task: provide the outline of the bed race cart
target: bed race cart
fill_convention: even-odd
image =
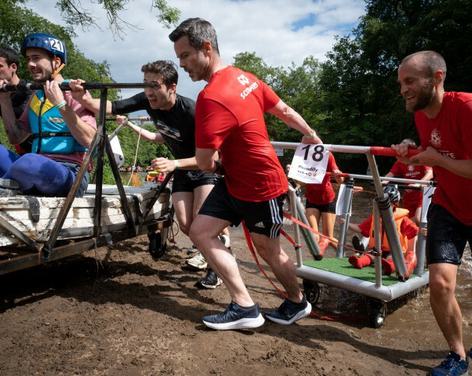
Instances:
[[[273,142],[275,149],[297,149],[291,169],[298,169],[300,174],[311,174],[324,173],[320,154],[328,152],[365,154],[372,175],[342,174],[348,179],[341,187],[338,195],[337,212],[344,220],[340,230],[339,239],[335,257],[321,257],[319,246],[308,224],[303,203],[293,187],[289,189],[289,201],[294,224],[294,234],[297,259],[297,275],[302,278],[306,296],[311,303],[316,304],[320,296],[320,284],[332,286],[363,295],[369,298],[369,321],[372,326],[377,328],[383,325],[387,312],[386,303],[406,295],[427,285],[429,276],[425,268],[425,233],[426,225],[427,199],[431,198],[434,187],[432,182],[417,180],[380,177],[375,156],[396,156],[392,148],[336,145],[300,145],[296,143]],[[378,251],[374,259],[374,268],[368,267],[361,269],[354,268],[345,256],[346,240],[352,205],[354,180],[370,180],[375,188],[375,199],[373,200],[375,244]],[[394,221],[393,212],[388,199],[383,190],[382,180],[398,183],[414,183],[420,185],[423,192],[424,202],[421,215],[420,231],[418,235],[416,246],[417,265],[413,275],[407,275],[404,258]],[[395,275],[387,276],[382,274],[381,259],[382,255],[380,229],[380,220],[383,223],[396,271]],[[302,236],[314,259],[304,260],[300,244]],[[297,153],[308,164],[296,163]]]

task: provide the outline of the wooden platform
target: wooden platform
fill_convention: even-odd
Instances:
[[[11,197],[0,197],[0,247],[10,246],[22,243],[7,230],[9,224],[36,242],[46,242],[65,199],[56,197],[38,197],[18,195]],[[95,204],[95,186],[90,184],[84,197],[75,199],[59,235],[58,240],[82,238],[93,235],[93,212]],[[104,185],[102,195],[102,232],[109,232],[121,230],[127,226],[116,186],[108,186]],[[144,187],[132,187],[126,186],[125,190],[134,221],[138,215],[143,213],[147,202],[151,200],[155,193],[156,184],[150,184]],[[168,191],[164,191],[152,208],[147,219],[157,219],[169,209],[169,203],[170,195]]]

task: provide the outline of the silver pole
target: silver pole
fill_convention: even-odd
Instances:
[[[341,228],[341,232],[339,237],[338,246],[336,252],[336,257],[340,258],[344,257],[344,248],[346,241],[351,215],[352,202],[353,194],[353,189],[354,183],[352,179],[349,179],[345,184],[345,195],[342,210],[344,222]]]
[[[300,229],[298,224],[293,223],[294,227],[294,239],[296,243],[295,250],[296,252],[297,266],[300,267],[302,266],[302,255],[300,245]],[[291,213],[294,218],[299,219],[298,216],[296,206],[296,189],[289,185],[288,197],[289,201],[290,209]]]
[[[374,263],[376,280],[376,287],[379,288],[382,286],[382,267],[381,263],[382,251],[382,235],[381,231],[379,210],[375,198],[373,201],[373,216],[374,230],[375,246],[376,250],[374,259]]]

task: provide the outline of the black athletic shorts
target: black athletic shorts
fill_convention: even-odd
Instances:
[[[249,231],[255,233],[265,235],[271,238],[277,238],[280,234],[283,223],[283,212],[282,208],[286,194],[284,194],[268,201],[260,202],[252,202],[244,201],[234,198],[228,193],[224,179],[220,179],[217,183],[203,204],[198,214],[207,215],[229,221],[234,226],[239,225],[241,221],[244,221]]]
[[[327,204],[318,204],[310,203],[307,199],[305,209],[312,208],[317,209],[322,213],[331,213],[335,214],[336,212],[336,199],[331,202]]]
[[[465,225],[453,216],[444,208],[436,204],[431,204],[428,211],[428,226],[426,246],[426,253],[428,264],[441,263],[448,263],[457,265],[461,265],[461,260],[467,242],[472,246],[472,226]]]
[[[195,188],[204,185],[215,185],[217,180],[220,178],[218,175],[211,173],[206,173],[200,170],[181,170],[177,169],[174,174],[172,186],[172,193],[179,192],[193,192]]]

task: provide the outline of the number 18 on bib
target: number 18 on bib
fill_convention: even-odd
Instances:
[[[294,155],[289,172],[288,177],[309,184],[320,184],[323,180],[326,172],[329,154],[329,151],[327,145],[319,144],[299,144]]]

